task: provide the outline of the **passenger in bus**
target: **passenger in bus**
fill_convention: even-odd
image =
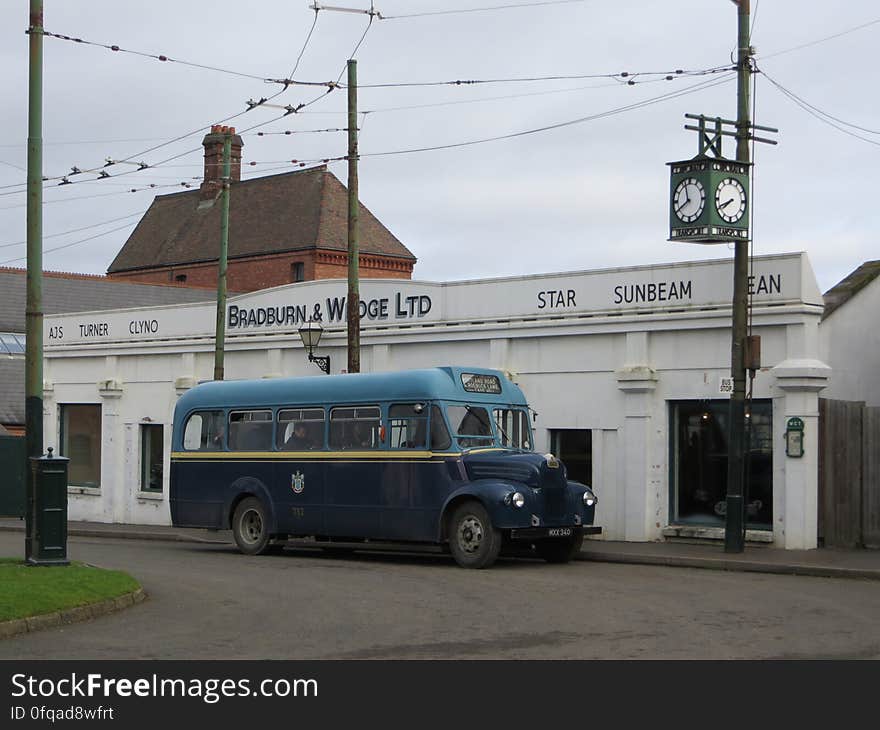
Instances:
[[[353,432],[353,439],[352,448],[372,448],[371,431],[370,427],[366,424],[362,423],[356,423]]]
[[[293,451],[302,451],[315,449],[317,445],[314,439],[310,437],[305,423],[301,421],[296,423],[289,437],[285,442],[283,449]]]

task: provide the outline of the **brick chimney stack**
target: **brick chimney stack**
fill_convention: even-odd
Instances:
[[[231,146],[230,180],[235,183],[241,180],[241,152],[243,145],[242,137],[236,134],[235,128],[219,125],[212,125],[210,133],[206,135],[202,143],[204,147],[204,175],[203,182],[200,188],[203,198],[213,198],[220,190],[223,171],[223,154],[224,142],[227,134],[232,135]]]

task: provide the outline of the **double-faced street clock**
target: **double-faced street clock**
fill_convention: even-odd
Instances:
[[[699,156],[691,160],[669,163],[671,169],[670,198],[670,240],[703,243],[718,243],[749,240],[749,164],[720,158]]]
[[[670,240],[710,244],[749,240],[749,192],[750,164],[724,158],[721,154],[721,141],[723,136],[736,136],[722,127],[734,123],[719,118],[710,119],[703,116],[685,115],[690,118],[699,120],[699,126],[685,126],[700,133],[699,153],[693,159],[670,163]],[[713,124],[714,129],[707,129],[707,123]]]

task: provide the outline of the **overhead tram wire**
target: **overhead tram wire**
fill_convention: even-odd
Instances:
[[[736,76],[732,71],[728,76],[717,79],[702,82],[686,89],[679,90],[621,107],[567,121],[503,135],[464,142],[426,147],[374,153],[360,153],[360,158],[397,155],[457,148],[471,146],[491,142],[506,140],[562,128],[600,119],[635,110],[717,86],[729,82]]]
[[[144,215],[144,211],[139,212],[116,218],[73,229],[67,231],[44,235],[41,237],[44,239],[60,237],[102,226]],[[0,249],[24,245],[27,241],[19,241],[10,243],[0,244]]]
[[[638,77],[649,76],[665,77],[661,80],[671,81],[676,77],[688,76],[693,77],[725,73],[736,70],[730,63],[719,66],[702,69],[680,69],[661,71],[644,71],[632,72],[628,71],[585,74],[554,75],[544,76],[477,79],[461,79],[421,82],[391,82],[371,84],[359,84],[359,89],[402,88],[452,86],[471,86],[493,84],[524,83],[597,79],[609,79],[617,81],[621,84],[636,85]],[[340,88],[346,88],[346,84],[340,84]]]
[[[131,225],[130,223],[119,227],[72,242],[53,248],[43,250],[43,254],[46,254],[73,247],[122,230],[129,229]],[[25,255],[0,262],[0,266],[26,259]]]
[[[758,55],[756,60],[765,60],[776,57],[807,48],[839,38],[875,25],[880,24],[880,17],[862,24],[858,25],[819,39],[805,43],[779,51],[764,55]]]
[[[187,138],[209,129],[215,124],[225,124],[278,97],[288,89],[292,82],[286,79],[279,81],[210,66],[181,61],[164,56],[135,51],[124,51],[138,55],[156,58],[160,60],[169,61],[204,69],[224,72],[239,76],[248,76],[268,82],[281,83],[282,87],[279,91],[268,97],[261,97],[258,102],[248,101],[246,109],[174,138],[170,140],[164,141],[160,144],[118,160],[113,160],[113,164],[133,161],[136,158],[142,157],[156,150]],[[49,36],[84,44],[93,45],[120,51],[125,50],[118,47],[101,44],[52,33],[45,33]],[[294,71],[298,66],[313,34],[317,20],[317,9],[312,25],[297,59]],[[290,107],[294,112],[309,106],[319,99],[317,99],[301,104],[296,108]],[[65,175],[44,178],[44,181],[62,180],[74,173],[69,173]],[[84,173],[87,172],[96,173],[107,165],[101,168],[87,169],[80,170]],[[112,177],[115,177],[129,173],[121,173]],[[330,86],[328,93],[335,87]],[[175,159],[181,155],[168,159]],[[91,182],[95,180],[90,180],[85,182]]]
[[[727,83],[735,78],[735,72],[730,72],[727,76],[701,82],[685,89],[680,89],[627,105],[571,120],[503,135],[469,141],[426,147],[382,152],[360,153],[358,158],[386,156],[453,149],[515,138],[552,130],[609,117],[650,106],[654,104],[684,96]],[[250,165],[327,163],[347,160],[347,155],[306,160],[251,162]]]
[[[168,185],[156,185],[102,193],[49,200],[44,199],[43,205],[72,202],[89,199],[93,199],[133,193],[153,191],[157,189],[178,188],[183,187],[183,184],[170,184]],[[22,203],[10,206],[0,207],[0,211],[7,210],[17,209],[26,207],[27,203]]]
[[[851,131],[855,129],[870,134],[880,135],[880,130],[874,130],[845,121],[818,108],[807,102],[768,75],[764,70],[759,71],[770,84],[791,101],[815,118],[849,136],[875,146],[880,146],[880,141],[871,139]]]
[[[389,20],[406,19],[435,16],[474,13],[502,10],[535,8],[544,6],[563,5],[588,2],[586,0],[537,0],[532,2],[500,5],[485,7],[430,11],[386,16],[381,14],[376,14],[380,20]]]
[[[718,74],[731,71],[729,66],[720,66],[706,69],[688,70],[679,69],[666,72],[624,72],[609,74],[595,74],[482,80],[426,82],[372,85],[364,88],[419,86],[455,86],[490,83],[549,81],[592,78],[611,78],[620,84],[624,78],[627,85],[646,83],[655,79],[637,80],[645,76],[656,76],[658,80],[668,81],[685,76],[689,77]],[[101,168],[87,169],[72,168],[72,172],[62,175],[43,179],[47,182],[61,181],[62,185],[100,182],[108,177],[118,178],[148,169],[154,169],[181,157],[201,151],[201,147],[195,147],[152,164],[137,163],[133,161],[150,152],[203,131],[209,127],[203,127],[123,159],[115,160],[108,158],[108,164]],[[240,135],[279,120],[308,107],[326,97],[335,87],[331,86],[325,93],[296,107],[283,107],[286,114],[241,130]],[[104,168],[110,164],[140,164],[139,169],[108,175],[101,175]],[[283,89],[268,99],[262,99],[258,102],[248,101],[249,108],[224,120],[225,122],[240,116],[259,106],[277,107],[267,102],[283,93]],[[97,174],[102,176],[85,180],[69,180],[73,176],[86,173]],[[369,23],[355,47],[353,55],[362,44],[370,27]],[[23,183],[0,187],[21,188]],[[368,110],[363,113],[364,117],[374,111]],[[21,194],[24,190],[18,190],[11,194]],[[537,93],[556,93],[564,90]],[[51,185],[43,189],[52,189]],[[344,85],[336,84],[341,89]],[[0,193],[1,196],[11,193]]]

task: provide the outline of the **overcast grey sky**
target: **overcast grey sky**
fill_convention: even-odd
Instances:
[[[360,198],[418,258],[414,279],[445,280],[585,269],[732,256],[727,247],[668,243],[668,162],[696,154],[696,134],[683,130],[685,112],[736,117],[736,83],[720,74],[663,80],[647,73],[729,66],[736,41],[736,6],[729,0],[571,2],[477,12],[393,18],[402,15],[537,2],[533,0],[375,0],[375,8],[388,19],[374,19],[357,53],[361,116]],[[176,191],[202,173],[201,129],[244,110],[247,102],[279,90],[259,79],[288,77],[317,16],[309,0],[120,2],[116,0],[45,0],[45,27],[49,32],[257,76],[248,78],[46,37],[44,73],[44,175],[53,176],[129,157],[151,164],[194,150],[153,170],[113,165],[112,178],[59,187],[49,182],[44,197],[44,250],[105,234],[44,256],[45,269],[103,273],[155,195]],[[853,126],[847,135],[802,110],[761,75],[756,82],[756,123],[780,128],[778,147],[758,146],[754,192],[756,254],[807,250],[823,292],[864,261],[878,258],[875,233],[880,215],[875,184],[880,128],[870,71],[880,32],[880,9],[870,0],[824,3],[799,0],[752,0],[757,63],[767,76],[815,107]],[[346,134],[331,132],[256,136],[256,132],[344,128],[346,91],[337,89],[299,113],[277,121],[284,110],[261,106],[231,121],[239,130],[262,124],[244,137],[244,177],[296,170],[284,161],[344,156]],[[0,61],[4,70],[0,114],[0,186],[15,186],[26,178],[28,0],[5,0],[0,8]],[[294,78],[305,81],[335,81],[368,25],[368,15],[321,10]],[[25,255],[25,199],[20,187],[1,187],[0,200],[0,263]],[[572,121],[706,83],[721,83],[616,115],[506,140],[437,151],[370,157],[377,153],[479,140]],[[634,85],[607,77],[495,84],[368,88],[370,84],[625,73],[636,74]],[[320,88],[290,87],[272,103],[294,106],[322,95]],[[368,9],[368,0],[331,0],[332,5]],[[344,161],[329,166],[344,183],[347,173]],[[192,132],[190,136],[146,154],[143,150]]]

